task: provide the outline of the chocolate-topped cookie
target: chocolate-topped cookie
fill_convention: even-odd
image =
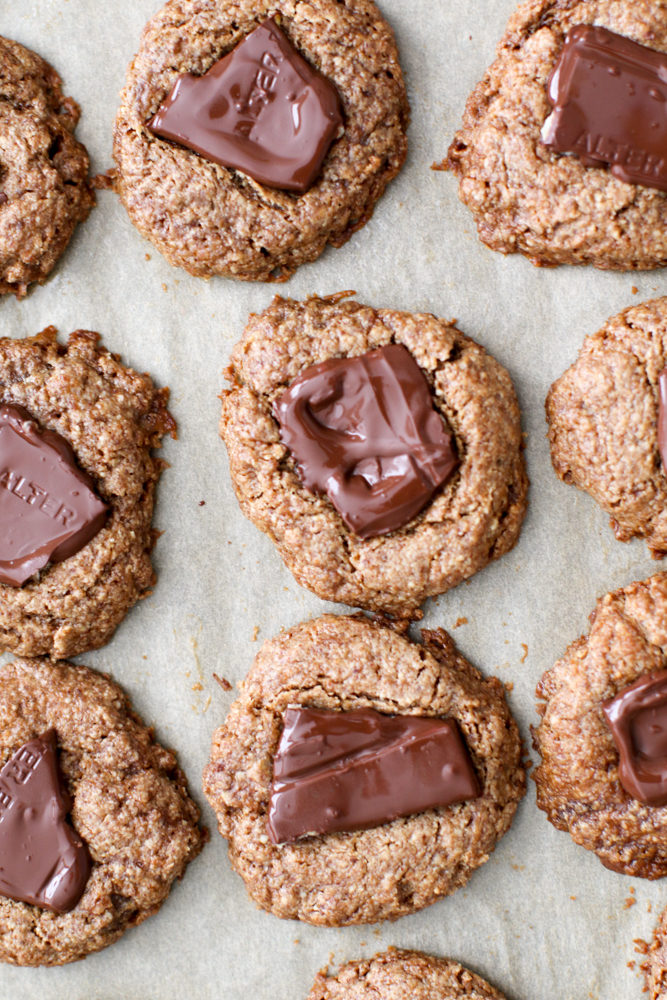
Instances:
[[[364,617],[326,616],[295,627],[264,643],[224,724],[213,736],[210,763],[204,773],[204,791],[217,815],[220,832],[229,842],[230,859],[257,905],[281,917],[332,926],[389,920],[419,910],[463,886],[509,828],[525,787],[521,739],[506,702],[503,686],[495,677],[485,678],[457,652],[444,630],[423,631],[421,645]]]
[[[224,0],[171,0],[145,27],[139,52],[131,64],[115,127],[114,154],[118,169],[117,188],[133,223],[172,263],[197,276],[226,275],[245,280],[285,281],[300,264],[315,260],[328,244],[339,247],[372,216],[374,205],[406,159],[409,109],[393,33],[371,0],[312,0],[307,6],[288,0],[244,0],[232,6]]]
[[[528,482],[523,461],[519,407],[506,369],[453,325],[429,315],[374,309],[334,296],[298,302],[277,297],[260,316],[251,316],[242,340],[232,352],[231,389],[223,393],[220,433],[228,449],[232,479],[243,513],[272,538],[297,581],[325,599],[399,615],[411,615],[427,597],[448,590],[514,547],[526,509]]]
[[[554,667],[545,673],[536,689],[542,721],[534,733],[534,744],[543,760],[533,775],[537,785],[537,803],[557,829],[568,831],[575,842],[595,852],[607,869],[650,880],[667,876],[667,674],[664,649],[667,644],[667,573],[661,573],[600,598],[592,615],[590,633],[573,643]]]
[[[667,86],[667,14],[661,5],[642,0],[630,4],[617,0],[527,0],[512,16],[493,63],[466,103],[462,129],[455,134],[444,165],[457,173],[460,199],[472,210],[481,240],[492,249],[507,253],[521,252],[537,265],[592,263],[599,268],[627,270],[663,267],[667,262],[667,119],[664,114]]]
[[[57,342],[55,328],[49,327],[35,337],[22,340],[0,339],[0,513],[3,529],[0,539],[0,648],[24,655],[48,655],[58,658],[104,645],[135,602],[147,594],[155,579],[149,556],[156,537],[151,525],[155,486],[164,464],[151,454],[165,432],[175,432],[175,424],[166,408],[168,389],[156,389],[148,375],[136,373],[98,344],[99,334],[76,330],[65,347]]]
[[[102,674],[66,661],[18,660],[0,670],[0,961],[22,966],[59,965],[78,960],[113,943],[127,930],[158,911],[174,882],[203,847],[204,834],[198,826],[199,810],[187,793],[185,779],[172,752],[163,749],[134,712],[122,690]],[[26,852],[26,837],[32,848]]]
[[[395,1000],[492,1000],[504,1000],[503,995],[479,976],[452,960],[435,958],[422,952],[389,948],[386,952],[378,954],[373,958],[350,962],[344,965],[333,975],[324,970],[319,973],[307,1000],[375,1000],[379,997]]]
[[[667,298],[659,298],[628,309],[607,321],[601,330],[585,339],[576,362],[553,384],[545,401],[553,466],[560,479],[589,493],[610,516],[610,524],[618,540],[627,541],[634,537],[644,537],[654,558],[662,558],[667,551],[667,438],[663,426],[667,417]]]
[[[37,55],[16,42],[0,37],[0,144],[2,148],[2,169],[0,173],[0,294],[12,292],[21,299],[32,281],[42,282],[51,270],[67,245],[77,224],[86,218],[95,201],[88,178],[89,160],[85,147],[73,137],[80,114],[78,103],[63,94],[60,77],[52,67]]]

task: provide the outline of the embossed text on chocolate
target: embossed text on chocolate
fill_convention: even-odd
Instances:
[[[22,500],[38,509],[47,516],[55,520],[59,520],[67,528],[75,516],[75,512],[47,491],[21,474],[5,467],[0,473],[0,488],[4,488]]]

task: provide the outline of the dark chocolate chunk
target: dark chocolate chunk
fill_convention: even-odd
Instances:
[[[0,771],[0,894],[13,900],[27,903],[60,913],[72,911],[83,894],[90,872],[90,861],[87,849],[65,818],[70,806],[69,798],[62,785],[57,760],[55,730],[51,730],[23,745]]]
[[[75,554],[101,530],[107,520],[108,508],[96,494],[91,478],[77,467],[74,454],[68,443],[58,433],[42,429],[23,407],[0,404],[0,520],[2,527],[0,534],[0,583],[18,587],[49,562],[59,562]]]
[[[268,827],[273,844],[287,843],[307,835],[368,829],[404,816],[476,798],[481,794],[480,784],[454,720],[409,716],[386,716],[368,708],[341,712],[307,708],[288,708],[285,714],[284,728],[274,762],[274,775],[271,787]]]
[[[667,190],[667,55],[648,48],[601,27],[578,25],[568,32],[563,48],[548,82],[548,98],[554,109],[541,130],[545,145],[561,152],[577,153],[586,166],[609,167],[613,175],[626,182]]]
[[[159,136],[184,145],[210,160],[241,171],[266,186],[302,193],[313,183],[329,150],[343,123],[338,94],[334,85],[299,55],[271,17],[265,21],[199,78],[187,72],[177,78],[168,97],[148,124],[148,128]]]
[[[620,757],[619,774],[622,785],[633,798],[652,806],[667,806],[667,670],[644,675],[614,698],[603,703],[602,707]]]
[[[434,409],[427,381],[409,351],[403,345],[390,345],[353,358],[326,361],[307,368],[274,403],[274,412],[279,423],[281,440],[293,454],[304,487],[314,493],[327,494],[348,528],[362,539],[385,534],[402,527],[422,510],[458,465],[453,438],[440,414]]]

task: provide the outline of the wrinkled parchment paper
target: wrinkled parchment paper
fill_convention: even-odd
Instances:
[[[641,996],[633,938],[648,938],[667,897],[667,885],[617,876],[551,826],[535,806],[533,782],[508,835],[464,889],[425,911],[392,924],[336,930],[285,922],[257,910],[229,865],[226,849],[200,789],[212,732],[222,721],[236,693],[223,691],[212,679],[213,671],[235,683],[244,677],[262,640],[303,619],[336,609],[297,586],[269,541],[242,517],[232,492],[224,447],[217,436],[222,371],[251,311],[262,311],[276,291],[295,297],[355,288],[360,302],[452,317],[509,369],[521,401],[531,482],[530,510],[515,550],[447,595],[427,604],[424,625],[451,628],[459,648],[477,667],[514,685],[509,700],[527,742],[534,715],[534,688],[539,677],[585,629],[597,596],[658,570],[642,543],[618,544],[594,501],[557,481],[549,462],[543,404],[549,386],[575,358],[583,339],[618,310],[667,291],[667,274],[607,274],[588,268],[534,269],[524,258],[503,258],[479,244],[469,212],[458,202],[454,177],[429,168],[445,154],[469,93],[491,59],[515,0],[380,0],[380,7],[396,32],[413,112],[407,165],[378,205],[372,221],[341,250],[329,250],[282,286],[199,280],[171,267],[133,228],[114,193],[105,190],[48,281],[19,303],[6,295],[0,305],[0,336],[24,337],[54,323],[63,337],[77,327],[98,330],[106,346],[171,390],[171,407],[179,425],[179,441],[167,441],[163,454],[171,464],[160,484],[155,525],[164,532],[154,552],[159,581],[152,596],[135,607],[107,647],[79,659],[119,680],[162,743],[175,748],[213,837],[158,914],[111,947],[79,964],[57,969],[0,968],[1,1000],[303,1000],[318,969],[396,945],[456,958],[495,984],[512,1000],[632,1000]],[[162,0],[0,0],[0,31],[50,60],[83,110],[77,134],[90,151],[94,173],[111,167],[111,133],[120,89],[144,24]]]

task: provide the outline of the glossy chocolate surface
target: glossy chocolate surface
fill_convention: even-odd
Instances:
[[[327,494],[347,527],[362,539],[392,532],[406,524],[428,504],[437,490],[448,479],[458,464],[453,438],[440,414],[434,409],[428,383],[409,351],[403,345],[390,345],[353,358],[326,361],[307,368],[274,403],[274,413],[280,425],[280,438],[295,458],[304,487],[314,493]]]
[[[302,193],[314,182],[331,145],[343,123],[338,94],[334,85],[301,58],[272,18],[264,22],[202,76],[196,77],[189,73],[178,76],[168,97],[148,124],[149,129],[159,136],[186,146],[210,160],[241,171],[266,186]]]
[[[90,861],[87,849],[66,819],[70,804],[61,783],[57,759],[55,730],[49,730],[40,737],[29,741],[21,747],[0,771],[0,894],[13,900],[27,903],[60,913],[67,912],[75,907],[84,891],[90,872]]]
[[[626,182],[667,190],[667,56],[600,27],[579,24],[568,32],[564,46],[548,82],[548,98],[554,109],[541,130],[545,145],[561,152],[577,153],[586,166],[609,167],[613,175]]]
[[[667,671],[645,674],[614,698],[603,703],[602,707],[620,756],[619,774],[622,785],[633,798],[652,806],[667,806]]]
[[[274,762],[274,776],[271,788],[268,827],[273,844],[292,842],[302,836],[367,829],[426,810],[477,798],[481,793],[480,784],[456,724],[453,720],[410,716],[385,716],[369,708],[340,712],[307,708],[288,708],[285,714],[284,728]]]
[[[24,408],[12,405],[0,405],[0,561],[0,583],[18,587],[50,562],[60,562],[76,553],[102,529],[108,517],[108,507],[95,493],[91,478],[77,467],[74,454],[68,443],[57,433],[42,429]]]

